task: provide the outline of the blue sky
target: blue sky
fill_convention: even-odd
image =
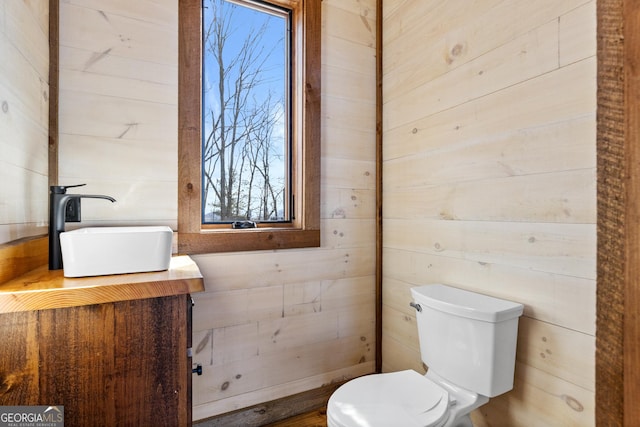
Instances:
[[[284,98],[285,91],[284,82],[284,72],[286,29],[286,18],[260,10],[235,4],[231,1],[219,0],[204,0],[204,24],[205,30],[211,21],[214,9],[212,2],[221,10],[231,12],[232,19],[228,27],[229,36],[226,41],[223,56],[226,64],[232,63],[233,58],[237,57],[247,37],[266,22],[267,30],[261,42],[251,45],[269,55],[262,68],[264,83],[257,87],[252,95],[259,105],[269,91],[279,100]],[[221,111],[217,93],[214,89],[217,85],[218,74],[217,65],[212,55],[204,55],[204,96],[203,107],[205,115],[212,108],[216,116]],[[275,133],[275,140],[284,152],[283,144],[285,127],[282,103],[273,107],[273,114],[278,114],[283,117]],[[285,168],[284,158],[280,163],[273,165],[270,176],[278,169],[278,177],[273,178],[284,181]],[[211,129],[210,116],[206,116],[203,132],[203,138],[209,135]],[[230,78],[234,79],[232,70]]]

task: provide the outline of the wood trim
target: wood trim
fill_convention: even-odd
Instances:
[[[321,184],[320,180],[321,160],[321,68],[321,31],[322,25],[321,0],[303,0],[304,44],[303,48],[304,56],[304,81],[299,84],[304,85],[303,112],[303,150],[304,164],[302,165],[303,171],[304,222],[301,227],[306,230],[320,230],[320,194]]]
[[[226,252],[249,250],[260,250],[283,249],[314,247],[320,246],[320,230],[287,230],[281,229],[275,230],[253,229],[239,231],[228,230],[220,231],[214,231],[207,233],[180,233],[178,237],[180,252],[187,254]]]
[[[48,140],[48,178],[49,186],[57,185],[58,181],[58,160],[59,138],[58,134],[59,130],[58,121],[59,85],[59,0],[49,0],[49,95]]]
[[[383,69],[383,52],[382,48],[383,44],[383,22],[382,17],[383,7],[383,0],[377,0],[376,3],[376,274],[376,325],[375,368],[377,373],[382,372],[382,323],[383,319],[382,310],[382,291],[383,273],[382,269],[383,239],[383,161],[383,116],[382,93]]]
[[[305,80],[296,85],[305,90],[300,102],[303,125],[303,151],[299,156],[303,177],[298,181],[302,197],[296,223],[293,228],[259,228],[249,233],[245,230],[202,230],[201,217],[201,173],[200,169],[201,155],[201,44],[202,40],[200,0],[179,0],[179,48],[178,153],[178,251],[185,254],[310,247],[320,247],[320,166],[321,148],[320,144],[321,120],[321,0],[304,0],[302,4],[304,21],[297,27],[302,27],[304,42],[304,54],[301,73]]]
[[[640,8],[636,2],[617,0],[598,0],[597,5],[598,37],[598,78],[597,159],[598,179],[597,202],[598,215],[596,352],[596,387],[595,410],[596,426],[636,425],[640,415],[637,402],[640,398],[640,328],[638,324],[638,313],[640,309],[640,292],[638,280],[640,261],[640,170],[637,166],[640,159],[640,114],[639,110],[640,78],[637,61],[640,54]]]
[[[187,377],[186,382],[186,388],[185,417],[187,421],[187,425],[192,425],[193,415],[193,377],[194,373],[193,370],[195,366],[193,362],[192,350],[193,342],[193,313],[194,301],[190,294],[185,298],[186,308],[186,330],[187,368],[185,373]]]
[[[636,425],[640,419],[640,373],[638,369],[640,365],[640,283],[640,167],[640,85],[640,5],[637,1],[624,1],[623,13],[624,43],[624,138],[626,199],[625,212],[625,250],[624,293],[624,344],[623,348],[624,378],[623,394],[624,398],[623,413],[623,425]]]
[[[178,232],[183,233],[200,233],[201,209],[200,203],[201,183],[199,166],[201,155],[200,143],[201,139],[201,56],[200,52],[202,35],[201,0],[180,0],[178,25],[179,39],[178,96]],[[181,248],[179,239],[179,251],[183,252]]]
[[[272,401],[216,416],[211,418],[195,422],[193,425],[197,427],[221,427],[234,426],[253,427],[264,426],[285,419],[325,407],[332,393],[345,382],[340,382]]]

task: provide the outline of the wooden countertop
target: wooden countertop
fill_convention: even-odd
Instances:
[[[0,284],[0,313],[71,307],[184,294],[204,291],[204,281],[196,263],[188,256],[174,256],[171,260],[170,268],[166,271],[77,278],[65,278],[62,270],[49,271],[47,266],[43,266],[4,283]]]

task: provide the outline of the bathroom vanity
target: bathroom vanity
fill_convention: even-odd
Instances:
[[[62,270],[50,271],[45,265],[0,285],[0,406],[39,405],[64,406],[65,426],[116,426],[120,425],[191,426],[191,293],[204,291],[203,279],[195,263],[188,256],[175,256],[168,271],[81,278],[64,278]]]

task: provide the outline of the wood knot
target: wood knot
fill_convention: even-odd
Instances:
[[[464,46],[458,43],[451,49],[451,54],[453,57],[457,57],[458,56],[463,52],[464,48]]]
[[[466,49],[464,44],[458,43],[457,42],[446,54],[446,61],[449,65],[453,63],[455,59],[463,55],[464,54]]]
[[[577,412],[582,412],[584,409],[584,407],[578,400],[571,396],[566,395],[562,395],[560,396],[567,405],[572,409]]]
[[[21,374],[16,374],[12,373],[10,374],[5,374],[0,382],[0,394],[6,393],[12,390],[15,386],[21,382],[23,375]]]

